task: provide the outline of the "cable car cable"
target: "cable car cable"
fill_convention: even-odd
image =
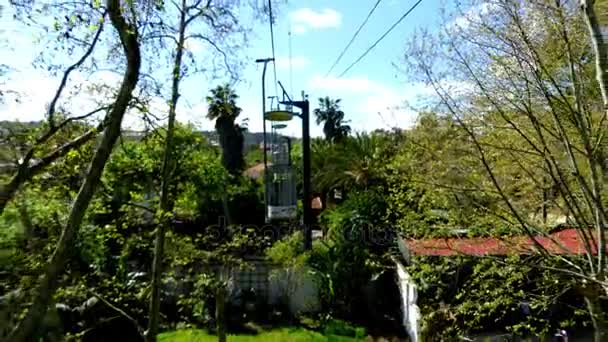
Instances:
[[[326,74],[325,79],[331,73],[342,58],[346,52],[352,44],[368,21],[382,0],[377,0],[375,4],[371,10],[369,12],[364,20],[360,25],[357,30],[354,34],[351,39],[339,55],[338,57]]]
[[[274,40],[273,19],[272,4],[272,0],[268,0],[269,16],[270,27],[271,43],[272,50],[273,66],[274,81],[275,95],[278,100],[277,74],[276,69],[275,43]]]
[[[290,96],[293,97],[293,67],[292,62],[293,64],[292,44],[292,37],[291,26],[290,29],[288,33],[288,40],[289,60],[289,70],[290,90]]]
[[[398,19],[379,39],[372,45],[361,55],[347,68],[339,75],[339,78],[343,76],[359,62],[372,50],[400,23],[422,2],[422,0],[418,0],[415,4]]]

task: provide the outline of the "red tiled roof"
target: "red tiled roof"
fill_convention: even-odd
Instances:
[[[243,171],[243,175],[253,179],[257,179],[259,178],[263,175],[264,171],[264,163],[260,163],[258,164],[253,166]],[[272,165],[272,163],[268,162],[268,166]]]
[[[412,255],[437,256],[468,255],[474,256],[495,255],[524,254],[531,254],[539,250],[537,246],[530,237],[522,236],[517,236],[515,237],[507,237],[503,239],[495,238],[448,238],[422,239],[418,240],[412,239],[403,239],[404,243]],[[580,237],[580,233],[577,229],[569,228],[551,234],[547,236],[541,236],[535,237],[536,241],[552,254],[558,254],[579,255],[585,253],[584,240]],[[593,254],[597,249],[597,245],[590,243]]]

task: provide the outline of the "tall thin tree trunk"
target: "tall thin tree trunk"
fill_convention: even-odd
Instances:
[[[592,0],[581,0],[581,4],[589,31],[592,45],[595,54],[596,68],[596,76],[600,89],[605,111],[608,110],[608,45],[604,36],[604,34],[608,34],[608,23],[600,23],[600,21],[595,10],[594,5],[596,1]]]
[[[227,194],[224,194],[222,197],[222,203],[223,211],[225,216],[226,222],[227,227],[230,227],[233,223],[233,222],[230,211],[228,198]]]
[[[168,127],[165,142],[165,147],[161,172],[162,176],[161,183],[161,189],[159,211],[160,216],[155,238],[154,255],[152,270],[152,282],[151,286],[152,292],[150,301],[148,329],[146,335],[146,341],[150,342],[155,341],[158,333],[159,323],[162,267],[164,255],[165,231],[170,226],[171,220],[170,213],[172,210],[172,206],[169,196],[169,186],[171,179],[171,171],[173,163],[172,157],[173,151],[173,141],[175,126],[176,108],[179,97],[179,83],[181,79],[181,68],[185,36],[187,8],[186,0],[182,0],[182,7],[180,18],[179,35],[177,44],[172,76],[172,93],[169,108]]]
[[[95,152],[83,183],[70,210],[68,221],[63,229],[55,250],[47,264],[46,269],[35,291],[33,302],[25,316],[12,331],[8,340],[12,342],[23,342],[35,340],[35,329],[40,326],[57,287],[59,278],[68,259],[68,252],[74,241],[90,202],[99,183],[102,172],[111,152],[115,142],[119,136],[123,116],[127,109],[132,96],[132,92],[138,82],[141,59],[136,29],[127,23],[122,14],[121,0],[106,0],[106,6],[112,24],[117,31],[127,59],[126,69],[118,95],[107,119],[107,124],[100,144]]]
[[[581,6],[589,32],[595,56],[595,68],[597,81],[599,86],[604,107],[604,115],[608,116],[608,45],[607,38],[603,35],[608,35],[608,23],[601,23],[594,8],[596,1],[592,0],[581,0]],[[597,271],[599,279],[603,278],[606,272],[606,237],[605,228],[601,225],[597,225],[596,230],[598,235],[597,244],[598,255],[597,257],[598,263]],[[604,18],[608,18],[608,14],[603,14]],[[606,163],[602,159],[600,163]],[[601,194],[596,195],[601,198]]]
[[[608,322],[606,319],[604,310],[601,305],[599,297],[596,293],[585,296],[585,301],[592,320],[594,331],[594,342],[603,342],[608,341]]]
[[[35,243],[34,231],[34,227],[30,217],[28,209],[26,200],[22,198],[18,206],[19,216],[22,227],[23,225],[24,241],[24,246],[26,251],[31,252]]]
[[[226,326],[225,307],[226,297],[226,288],[224,283],[222,282],[219,286],[216,291],[216,310],[215,314],[218,340],[220,342],[226,342],[226,335],[227,331]]]
[[[542,178],[542,201],[540,211],[541,211],[542,223],[543,225],[547,225],[548,219],[549,200],[551,188],[549,185],[551,184],[550,181],[549,177],[545,174]]]

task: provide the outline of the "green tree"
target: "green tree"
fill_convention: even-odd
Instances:
[[[471,235],[493,236],[514,233],[513,226],[488,211],[495,209],[500,200],[487,184],[472,145],[453,118],[435,113],[425,112],[419,114],[416,124],[404,133],[404,137],[392,156],[384,159],[388,161],[386,167],[387,195],[391,216],[403,234],[414,237],[435,236],[449,236],[464,229]],[[505,169],[514,170],[505,164]],[[534,196],[534,191],[530,191],[530,197]]]
[[[36,328],[40,326],[49,304],[57,288],[59,278],[68,259],[68,252],[73,243],[82,223],[83,218],[96,189],[100,182],[101,174],[108,159],[115,142],[120,134],[122,119],[127,109],[139,77],[139,71],[141,59],[136,29],[123,16],[121,5],[118,1],[108,0],[106,4],[107,12],[113,27],[118,33],[127,63],[122,84],[107,118],[107,123],[102,140],[96,149],[84,181],[70,209],[70,213],[66,224],[62,229],[62,233],[60,238],[35,291],[33,302],[26,315],[13,330],[9,337],[11,341],[23,342],[31,340],[35,334]]]
[[[573,262],[536,244],[538,252],[547,261],[562,263],[570,267],[554,267],[548,262],[542,267],[561,271],[577,280],[578,290],[584,293],[590,315],[594,322],[597,342],[605,339],[607,328],[606,314],[602,308],[601,298],[608,295],[605,225],[607,221],[605,175],[606,81],[604,76],[606,53],[595,11],[597,4],[581,1],[581,8],[570,2],[522,2],[511,0],[501,0],[489,6],[476,1],[466,4],[480,15],[463,15],[464,22],[447,23],[439,35],[424,34],[413,41],[408,52],[408,59],[412,77],[427,83],[436,93],[440,110],[457,124],[472,152],[470,161],[482,177],[476,182],[477,187],[497,199],[491,206],[478,205],[479,209],[496,216],[518,232],[534,238],[549,232],[535,214],[537,205],[530,205],[532,200],[541,203],[542,212],[549,209],[558,213],[576,228],[585,249],[585,257]]]
[[[83,64],[89,60],[97,47],[104,27],[103,21],[96,26],[91,24],[93,31],[89,30],[85,31],[83,41],[90,40],[79,59],[72,64],[65,68],[60,83],[48,105],[45,115],[46,119],[41,129],[31,132],[35,138],[27,138],[21,137],[20,142],[22,148],[13,152],[22,155],[14,161],[15,171],[8,181],[0,183],[0,214],[2,214],[5,206],[15,195],[23,184],[27,183],[35,176],[41,173],[51,164],[73,150],[81,147],[97,136],[98,132],[105,128],[102,120],[97,127],[92,127],[81,135],[52,149],[48,149],[56,136],[65,131],[69,131],[70,126],[78,126],[84,120],[102,112],[107,112],[110,107],[106,105],[100,106],[92,111],[75,116],[70,116],[58,104],[67,97],[66,92],[70,75],[75,71],[83,68]],[[9,123],[5,123],[3,128],[8,132],[2,134],[7,141],[13,139],[12,135],[17,132],[8,127]],[[95,17],[97,11],[91,11],[91,16],[85,20],[90,23],[100,19]],[[78,44],[73,44],[72,49],[76,49]],[[49,70],[54,66],[48,65]],[[74,26],[72,22],[70,30]],[[92,34],[92,38],[88,37]]]
[[[323,212],[321,220],[326,232],[324,240],[314,245],[308,261],[319,281],[320,298],[325,310],[339,318],[351,320],[368,320],[365,295],[363,288],[376,276],[382,273],[384,268],[391,263],[387,255],[393,242],[390,233],[384,229],[390,229],[384,220],[386,213],[386,204],[381,193],[373,190],[353,192],[342,204]]]
[[[340,108],[341,99],[337,99],[333,100],[328,97],[319,98],[319,108],[316,108],[313,112],[316,118],[316,124],[323,124],[323,130],[326,140],[332,142],[336,142],[340,141],[347,136],[351,131],[351,127],[347,125],[348,121],[345,118],[345,114]]]
[[[580,294],[576,292],[576,282],[559,273],[547,270],[541,271],[536,270],[525,262],[543,263],[542,257],[532,256],[484,257],[460,255],[462,256],[421,256],[413,257],[408,271],[418,284],[418,305],[422,313],[421,332],[423,339],[437,341],[450,341],[480,333],[503,331],[521,336],[546,336],[558,329],[586,330],[591,323]]]
[[[386,182],[386,170],[388,165],[387,160],[393,157],[400,143],[402,132],[373,132],[359,134],[343,138],[340,143],[333,144],[325,140],[314,140],[311,148],[312,152],[311,167],[314,191],[321,193],[325,197],[332,191],[336,189],[342,191],[344,196],[350,191],[371,189],[377,187],[383,187]]]

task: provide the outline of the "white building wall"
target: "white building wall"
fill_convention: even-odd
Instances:
[[[306,268],[300,268],[296,269],[275,269],[270,273],[269,280],[269,300],[271,304],[275,304],[287,297],[290,313],[295,315],[305,313],[318,312],[320,309],[320,302],[318,296],[317,284],[312,275]]]
[[[253,288],[259,293],[267,296],[268,304],[273,305],[280,304],[284,300],[289,307],[290,313],[295,315],[303,313],[311,313],[320,311],[320,305],[317,284],[313,276],[306,267],[302,267],[295,269],[287,269],[274,266],[266,262],[254,262],[250,268],[242,269],[236,269],[232,271],[233,285],[233,292],[235,293],[249,288]]]
[[[412,342],[416,342],[421,341],[420,336],[420,311],[416,303],[417,299],[417,295],[416,286],[411,277],[405,268],[400,262],[396,262],[397,270],[397,280],[401,295],[402,319],[402,323],[406,330]]]

